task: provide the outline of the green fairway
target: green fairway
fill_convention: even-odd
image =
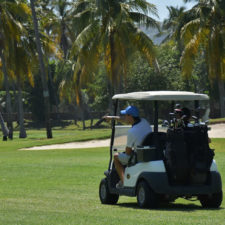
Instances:
[[[107,169],[109,157],[109,153],[108,148],[84,149],[42,151],[20,151],[16,149],[26,146],[32,146],[32,141],[37,145],[46,141],[38,140],[38,138],[20,140],[16,138],[13,141],[1,142],[0,153],[0,225],[34,225],[59,225],[94,224],[98,225],[103,224],[113,224],[117,225],[134,224],[167,224],[176,225],[187,224],[197,224],[208,225],[215,224],[220,225],[225,224],[225,202],[224,200],[219,210],[206,210],[201,207],[198,201],[190,201],[179,199],[174,203],[169,205],[164,205],[160,208],[156,210],[145,210],[137,208],[136,198],[120,197],[119,201],[117,205],[102,205],[99,200],[98,193],[98,188],[100,180],[104,177],[103,172]],[[225,179],[225,168],[224,164],[225,152],[225,139],[213,139],[212,147],[216,149],[216,154],[215,158],[224,181]]]
[[[19,135],[18,131],[14,132],[14,140],[3,141],[1,143],[0,151],[4,151],[8,149],[13,149],[17,148],[17,149],[26,147],[30,147],[44,145],[55,144],[72,142],[81,141],[86,141],[96,139],[104,139],[109,138],[111,134],[111,130],[107,128],[101,129],[92,129],[94,130],[89,129],[85,130],[74,128],[74,126],[71,128],[58,128],[53,129],[53,138],[51,139],[47,139],[46,137],[46,133],[45,129],[35,130],[28,130],[27,133],[28,137],[24,139],[20,139],[18,140]]]

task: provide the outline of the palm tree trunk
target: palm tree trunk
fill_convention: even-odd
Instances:
[[[50,83],[51,89],[52,87],[53,96],[55,103],[56,108],[57,120],[58,120],[60,119],[59,114],[59,102],[57,97],[57,93],[55,89],[52,77],[52,71],[50,65],[48,65],[48,76]]]
[[[13,128],[12,117],[12,113],[11,98],[9,90],[9,83],[8,76],[6,68],[5,58],[4,57],[3,52],[4,51],[0,50],[0,57],[2,62],[2,66],[4,77],[4,84],[6,92],[6,105],[7,119],[7,123],[9,130],[8,138],[13,139]]]
[[[82,101],[84,100],[81,98],[81,102],[79,107],[80,111],[81,118],[83,127],[83,130],[87,129],[86,128],[85,121],[85,116],[84,105]]]
[[[115,60],[114,43],[114,39],[113,35],[114,33],[112,30],[110,33],[110,38],[109,36],[110,42],[110,50],[111,66],[111,81],[109,78],[108,86],[108,90],[110,95],[109,98],[109,108],[110,114],[113,113],[113,109],[112,96],[113,96],[115,91],[114,87],[118,86],[117,85],[117,72],[115,66]]]
[[[225,116],[225,94],[224,81],[218,79],[218,84],[219,94],[220,110],[220,117],[224,118]]]
[[[24,125],[24,112],[23,108],[22,93],[20,81],[18,78],[18,107],[19,121],[19,125],[20,129],[19,138],[26,138],[27,136],[26,131]]]
[[[0,123],[3,135],[3,141],[6,141],[7,139],[7,137],[9,133],[9,131],[4,122],[4,120],[0,111]]]
[[[37,17],[36,16],[35,8],[34,4],[35,0],[30,0],[31,7],[33,20],[35,35],[36,43],[38,54],[40,67],[42,84],[43,89],[43,93],[45,109],[45,118],[46,126],[47,138],[52,138],[52,133],[50,121],[50,109],[49,92],[47,82],[46,74],[45,69],[42,51],[41,48],[41,44],[39,34]]]
[[[108,78],[107,81],[107,87],[109,95],[108,102],[108,110],[111,116],[112,114],[113,116],[113,104],[112,97],[114,92],[113,91],[113,87],[111,82]]]

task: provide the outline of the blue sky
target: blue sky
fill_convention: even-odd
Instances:
[[[168,11],[166,7],[167,6],[172,6],[174,7],[179,6],[177,7],[185,6],[187,10],[188,9],[193,8],[191,7],[197,3],[183,3],[183,0],[146,0],[149,2],[155,5],[156,5],[158,12],[160,22],[161,21],[162,21],[166,18],[168,17]]]

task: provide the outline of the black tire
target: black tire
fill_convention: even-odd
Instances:
[[[199,196],[200,204],[201,202],[202,207],[207,208],[219,208],[221,204],[223,199],[223,195],[222,190],[220,192],[212,194],[213,195],[203,195]]]
[[[138,184],[137,189],[137,202],[140,208],[157,208],[158,204],[158,201],[156,193],[150,188],[146,181],[142,181]]]
[[[107,180],[106,178],[105,178],[101,180],[99,187],[99,197],[102,204],[116,204],[118,202],[119,196],[120,195],[115,194],[111,194],[109,191]]]

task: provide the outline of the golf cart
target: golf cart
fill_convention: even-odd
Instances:
[[[208,129],[207,124],[199,120],[199,101],[207,102],[209,98],[207,95],[190,92],[174,91],[149,91],[145,92],[135,92],[123,94],[118,94],[113,96],[114,104],[114,116],[116,117],[118,112],[119,102],[126,100],[132,105],[132,101],[153,101],[154,109],[154,131],[147,135],[143,141],[142,145],[137,147],[131,157],[124,173],[124,187],[119,189],[115,187],[119,180],[113,161],[113,155],[115,152],[124,151],[126,146],[126,136],[129,126],[116,125],[116,120],[112,119],[112,130],[110,148],[110,157],[108,170],[104,172],[105,176],[100,182],[99,191],[100,200],[102,204],[116,204],[120,195],[131,196],[137,196],[137,202],[140,208],[155,208],[159,206],[160,202],[170,202],[180,197],[191,199],[195,196],[201,203],[202,207],[211,208],[218,208],[221,204],[223,198],[221,177],[217,169],[216,163],[214,159],[214,152],[209,146]],[[158,131],[161,127],[158,123],[158,111],[160,103],[170,102],[173,104],[180,101],[185,102],[194,102],[196,115],[192,117],[195,122],[190,122],[186,125],[176,126],[177,120],[175,113],[170,113],[168,125],[164,125],[165,131]],[[182,122],[186,115],[183,115]]]

